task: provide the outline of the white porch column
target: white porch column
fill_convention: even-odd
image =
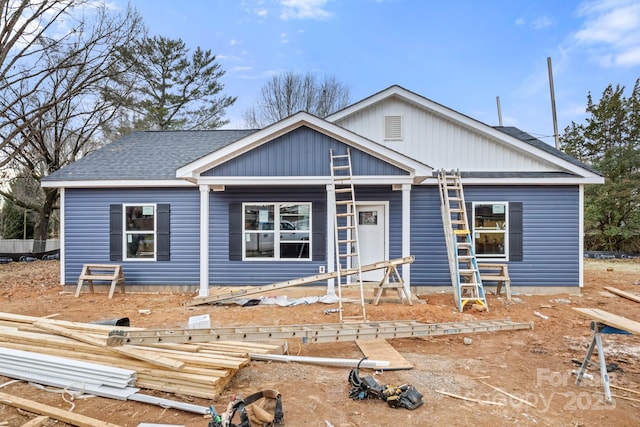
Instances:
[[[326,185],[326,191],[327,197],[326,202],[327,210],[327,216],[326,220],[327,224],[326,230],[327,250],[327,272],[335,272],[335,233],[334,226],[335,228],[334,219],[335,212],[334,199],[334,191],[332,185]],[[335,295],[335,279],[329,279],[327,283],[327,295]]]
[[[412,186],[409,184],[403,184],[402,187],[402,257],[406,257],[411,255],[411,190]],[[404,281],[404,287],[407,295],[410,295],[410,268],[411,264],[407,263],[402,265],[402,277]]]
[[[65,217],[66,213],[65,200],[66,194],[65,189],[63,186],[60,190],[59,198],[60,210],[60,216],[59,235],[60,243],[59,256],[60,264],[59,262],[60,272],[60,285],[64,286],[66,281],[65,266],[66,253],[65,248],[66,245],[65,240]]]
[[[209,296],[209,192],[210,190],[208,185],[199,185],[200,195],[200,279],[199,296],[204,297]]]

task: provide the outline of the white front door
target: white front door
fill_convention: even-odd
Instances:
[[[356,216],[358,223],[358,242],[360,250],[360,263],[362,266],[388,260],[388,235],[386,216],[386,204],[372,204],[356,203]],[[384,268],[363,273],[362,279],[365,281],[378,281],[382,280],[384,273]]]

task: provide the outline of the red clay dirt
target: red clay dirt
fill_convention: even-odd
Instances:
[[[466,308],[461,314],[456,308],[451,293],[425,295],[410,307],[391,295],[377,306],[366,305],[367,320],[413,320],[430,323],[508,318],[518,322],[534,322],[535,329],[432,337],[388,340],[415,368],[408,370],[377,372],[362,369],[361,375],[373,375],[380,384],[411,384],[424,395],[424,404],[416,410],[396,409],[379,400],[355,401],[349,398],[348,369],[293,363],[253,361],[238,372],[222,394],[214,401],[171,394],[153,393],[158,396],[223,410],[231,396],[249,394],[267,388],[277,389],[282,394],[285,425],[290,426],[490,426],[518,425],[531,426],[637,426],[640,403],[640,337],[624,335],[604,335],[606,363],[616,363],[619,369],[610,373],[611,385],[627,389],[612,388],[614,403],[605,403],[598,371],[594,366],[588,370],[595,377],[577,386],[572,371],[578,369],[591,339],[590,320],[571,308],[576,307],[597,308],[640,321],[640,304],[604,291],[604,285],[640,295],[640,260],[604,261],[586,260],[585,286],[579,295],[527,295],[515,293],[511,303],[488,292],[489,313]],[[59,284],[59,264],[56,260],[0,265],[0,311],[31,316],[56,315],[56,319],[83,322],[128,317],[132,326],[156,328],[186,328],[190,316],[210,314],[212,327],[333,323],[338,321],[337,314],[324,315],[324,309],[335,307],[319,303],[286,307],[267,305],[244,307],[236,305],[203,305],[188,308],[181,304],[194,298],[195,293],[117,293],[109,300],[106,293],[84,294],[75,299],[72,289],[63,290]],[[146,404],[97,397],[75,400],[74,412],[125,427],[150,423],[205,427],[209,422],[200,415]],[[363,355],[355,343],[303,344],[296,340],[289,340],[289,353],[295,355],[360,359]],[[23,382],[6,385],[0,391],[64,409],[71,407],[59,394],[46,392]],[[21,427],[36,415],[0,403],[0,426]],[[297,289],[297,294],[323,295],[323,288],[291,288],[273,293],[279,295]],[[476,403],[445,395],[439,391],[492,403]],[[43,425],[65,426],[69,424],[50,420]],[[0,376],[0,385],[11,380]],[[150,310],[150,314],[140,314],[139,310]],[[373,298],[373,291],[368,290],[367,298]],[[465,344],[464,338],[471,338],[471,344]]]

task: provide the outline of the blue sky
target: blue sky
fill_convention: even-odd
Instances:
[[[490,125],[499,125],[496,97],[500,97],[503,125],[519,127],[550,144],[554,144],[547,57],[552,59],[559,133],[573,121],[583,124],[588,91],[598,100],[608,84],[626,86],[625,95],[629,96],[640,74],[640,0],[536,0],[453,0],[449,1],[411,0],[132,0],[131,4],[140,12],[152,35],[180,38],[192,49],[198,46],[212,51],[226,74],[222,79],[225,94],[238,97],[236,104],[227,110],[228,128],[243,128],[242,113],[257,100],[262,86],[273,74],[288,71],[334,76],[350,88],[352,102],[357,101],[395,84]],[[126,6],[126,0],[111,0],[121,7]]]

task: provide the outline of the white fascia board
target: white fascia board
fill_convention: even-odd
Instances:
[[[604,178],[583,178],[579,177],[571,178],[556,178],[548,177],[546,178],[462,178],[462,185],[497,185],[501,186],[524,185],[538,186],[543,185],[575,185],[604,184]],[[437,178],[433,177],[424,181],[423,184],[430,185],[437,185]]]
[[[170,180],[113,180],[77,181],[44,181],[41,183],[42,187],[49,188],[117,188],[162,187],[194,187],[195,183],[180,179],[174,179]]]
[[[197,180],[199,185],[220,186],[231,186],[235,185],[250,186],[313,186],[311,185],[325,186],[331,184],[331,177],[315,176],[302,176],[298,177],[282,176],[247,177],[244,176],[240,177],[201,177]],[[405,184],[414,184],[423,180],[416,181],[416,177],[405,175],[400,176],[396,175],[388,176],[359,176],[353,176],[352,180],[354,185],[382,185]]]
[[[231,144],[178,169],[176,173],[176,178],[198,178],[200,173],[245,153],[263,144],[302,126],[308,127],[353,147],[361,150],[393,165],[418,176],[431,176],[432,168],[393,150],[387,148],[350,131],[305,112],[300,112]]]
[[[401,98],[417,106],[477,132],[485,135],[512,147],[535,156],[570,172],[586,178],[592,178],[599,177],[599,175],[527,143],[494,128],[489,125],[416,94],[396,85],[389,88],[353,105],[331,115],[326,118],[327,121],[335,122],[359,111],[393,96]]]

